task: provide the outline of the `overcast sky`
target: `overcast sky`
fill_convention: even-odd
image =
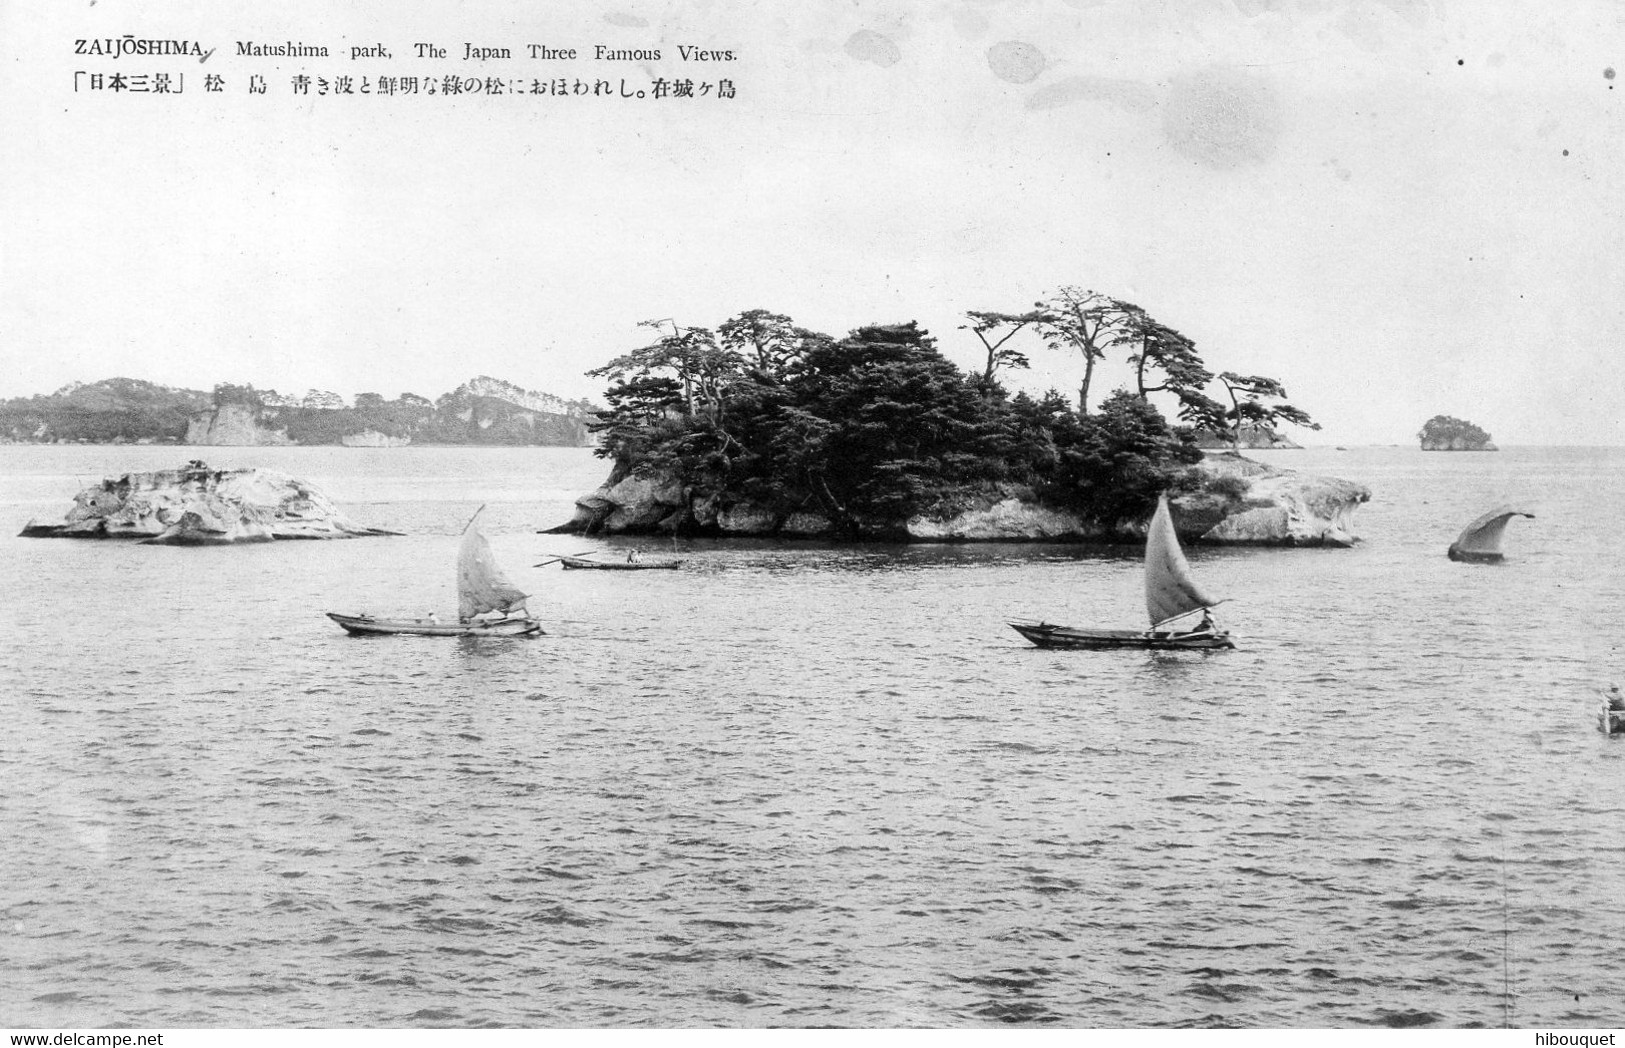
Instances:
[[[1609,0],[1562,3],[1443,0],[1097,0],[787,5],[722,1],[619,4],[385,3],[234,5],[122,0],[74,4],[22,0],[0,6],[0,168],[0,397],[119,375],[202,389],[225,380],[281,390],[439,394],[480,373],[567,397],[600,397],[602,386],[581,373],[647,340],[643,318],[711,326],[747,308],[770,308],[834,335],[869,322],[917,319],[960,364],[977,363],[977,343],[959,327],[966,309],[1021,310],[1065,283],[1131,299],[1193,339],[1213,369],[1274,375],[1325,428],[1308,443],[1407,443],[1432,414],[1465,416],[1506,444],[1625,444],[1624,86],[1625,7]],[[293,75],[497,77],[528,88],[532,79],[733,81],[736,98],[650,99],[293,95]],[[210,58],[76,56],[76,39],[197,39]],[[74,91],[77,73],[186,74],[182,96]],[[1014,385],[1075,390],[1080,367],[1031,343],[1035,369]],[[326,45],[329,59],[239,57],[237,41]],[[661,50],[658,62],[592,61],[597,46]],[[678,44],[734,51],[733,63],[683,62]],[[530,61],[529,43],[578,49],[577,61]],[[512,49],[510,61],[463,61],[464,43]],[[350,59],[350,47],[376,43],[394,57]],[[415,58],[416,41],[446,47],[446,59]],[[265,76],[266,94],[248,94],[249,75]]]

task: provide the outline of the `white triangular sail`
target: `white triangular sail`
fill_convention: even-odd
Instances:
[[[1146,607],[1153,629],[1172,619],[1218,603],[1201,591],[1190,577],[1188,564],[1177,539],[1165,497],[1159,496],[1157,508],[1148,528],[1145,556]]]
[[[459,602],[459,620],[466,622],[479,615],[494,611],[507,612],[523,606],[527,596],[510,582],[495,562],[489,543],[476,527],[471,526],[465,531],[459,550],[457,569]]]
[[[1532,513],[1510,506],[1502,506],[1483,515],[1467,526],[1452,546],[1454,551],[1472,554],[1500,554],[1503,534],[1510,519],[1516,515],[1535,519]]]

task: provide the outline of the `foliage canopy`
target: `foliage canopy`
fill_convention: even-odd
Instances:
[[[1189,430],[1171,426],[1143,396],[1123,391],[1108,398],[1095,416],[1080,415],[1057,393],[1009,398],[994,379],[998,367],[1020,366],[1015,356],[1000,349],[1012,334],[1039,322],[1039,314],[970,313],[971,325],[987,352],[987,365],[979,375],[967,375],[939,352],[934,339],[914,322],[861,326],[839,340],[798,327],[782,314],[753,309],[720,325],[721,339],[707,329],[672,326],[672,333],[588,373],[609,380],[608,408],[592,426],[602,440],[598,452],[624,468],[663,471],[691,489],[695,500],[750,501],[786,514],[803,510],[821,514],[846,536],[882,533],[919,513],[952,512],[976,499],[1018,490],[1112,528],[1144,516],[1178,468],[1200,457]]]

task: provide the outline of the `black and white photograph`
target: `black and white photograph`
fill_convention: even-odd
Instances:
[[[1044,1028],[1212,1038],[1212,1031],[1524,1031],[1517,1044],[1611,1044],[1625,1017],[1625,271],[1625,6],[1610,0],[885,0],[797,5],[744,0],[211,4],[172,0],[4,0],[0,14],[0,1019],[12,1045],[203,1045],[185,1032],[463,1031],[932,1030],[1001,1038]]]

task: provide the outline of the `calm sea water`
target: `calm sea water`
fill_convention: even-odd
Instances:
[[[199,449],[1,446],[0,469],[0,1026],[1293,1026],[1618,1026],[1625,1015],[1625,743],[1595,730],[1595,688],[1625,675],[1616,620],[1625,606],[1625,449],[1519,449],[1469,456],[1390,448],[1259,453],[1273,463],[1367,482],[1354,550],[1191,550],[1241,647],[1226,653],[1048,653],[1026,646],[1003,620],[1022,615],[1094,626],[1137,626],[1142,613],[1137,551],[1034,545],[916,547],[608,540],[689,559],[684,571],[631,574],[532,569],[540,555],[593,545],[539,534],[603,477],[604,464],[575,449],[204,449],[212,464],[279,467],[317,483],[363,523],[410,532],[403,538],[198,549],[11,538],[31,516],[59,518],[78,487],[108,473],[179,465]],[[538,640],[346,637],[323,610],[451,614],[456,533],[481,502],[485,531],[550,633]],[[1504,566],[1459,566],[1443,550],[1472,516],[1510,499],[1538,514],[1510,526]]]

